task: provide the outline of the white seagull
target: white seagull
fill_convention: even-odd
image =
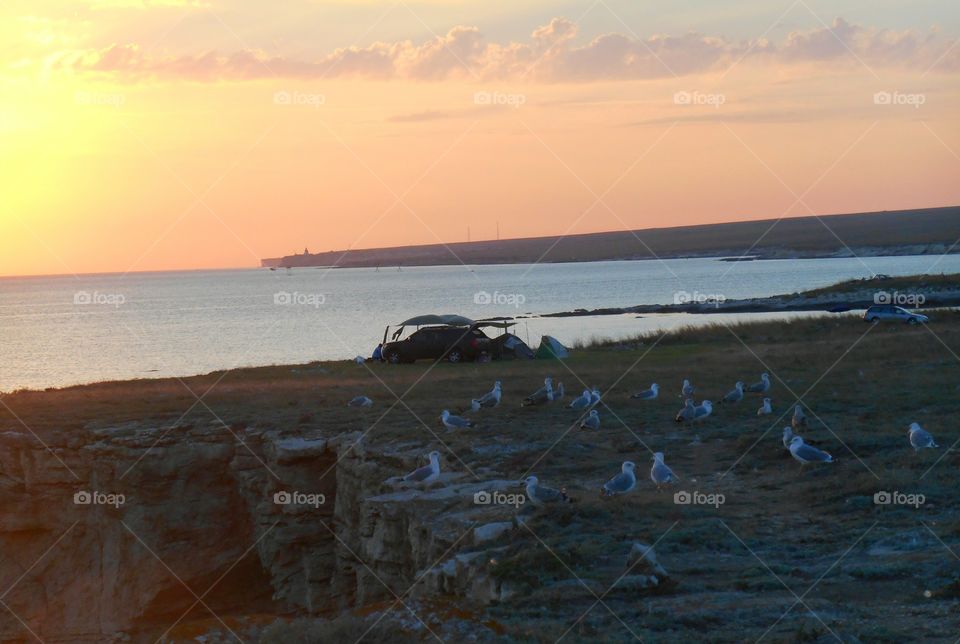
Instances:
[[[601,402],[601,394],[599,390],[595,386],[591,391],[591,397],[590,408],[594,407]]]
[[[600,428],[600,418],[597,410],[593,409],[581,422],[579,427],[580,429],[597,430]]]
[[[650,474],[651,479],[656,485],[659,490],[663,484],[671,483],[679,479],[664,462],[664,453],[658,452],[653,455],[653,465]]]
[[[525,484],[527,497],[533,505],[538,506],[561,503],[571,503],[573,499],[569,498],[563,489],[559,490],[540,485],[537,477],[531,475],[521,484]]]
[[[684,379],[682,387],[682,397],[687,398],[692,397],[695,391],[695,387],[692,385],[688,379]]]
[[[685,406],[678,413],[675,418],[676,422],[689,422],[695,419],[696,409],[692,398],[687,398],[685,401]]]
[[[918,423],[914,422],[909,427],[908,433],[911,446],[917,451],[924,448],[937,448],[940,447],[936,444],[932,435],[921,427]]]
[[[474,401],[480,406],[478,407],[489,408],[497,407],[500,403],[502,394],[501,387],[501,381],[497,380],[494,384],[493,389],[489,392],[485,394],[480,398]]]
[[[720,402],[723,403],[731,404],[740,402],[744,396],[744,382],[739,381],[735,384],[735,388],[722,397]]]
[[[762,373],[760,382],[752,383],[746,390],[751,393],[764,393],[768,392],[771,386],[769,376],[767,373]]]
[[[653,400],[658,397],[659,387],[657,383],[652,383],[649,389],[633,394],[632,398],[644,400]]]
[[[761,407],[758,409],[757,414],[759,416],[772,414],[771,398],[764,398]]]
[[[470,428],[475,426],[474,422],[459,416],[452,415],[448,410],[443,410],[440,416],[440,419],[443,425],[449,429],[455,429]]]
[[[695,407],[694,412],[694,416],[693,420],[696,421],[703,420],[709,416],[712,412],[712,403],[708,400],[703,400],[701,404]]]
[[[784,426],[783,431],[782,441],[784,448],[790,450],[790,444],[794,435],[792,429],[788,426]]]
[[[565,393],[564,385],[561,381],[557,386],[552,392],[552,393],[548,399],[552,402],[561,400],[564,397]]]
[[[440,453],[436,451],[432,451],[428,456],[429,460],[429,464],[416,469],[412,472],[403,477],[404,481],[408,482],[431,483],[439,478],[440,471],[440,467],[439,463]]]
[[[347,404],[347,406],[352,407],[371,407],[373,404],[373,400],[366,396],[362,395],[354,398],[350,400]]]
[[[548,377],[544,379],[544,386],[523,400],[521,404],[523,406],[529,406],[542,404],[552,400],[553,394],[552,378]]]
[[[833,458],[830,454],[810,445],[805,444],[803,439],[799,436],[794,436],[791,441],[789,449],[793,457],[802,464],[813,462],[833,462]]]
[[[795,407],[794,412],[791,423],[793,429],[797,429],[802,426],[806,426],[807,422],[806,417],[801,406],[798,403]]]
[[[633,490],[636,485],[636,478],[634,473],[635,465],[632,461],[625,461],[622,465],[621,472],[619,473],[604,484],[601,490],[601,496],[614,496],[627,493]]]
[[[566,407],[570,409],[579,410],[585,410],[590,406],[592,398],[592,394],[589,389],[585,389],[581,395],[571,401]]]

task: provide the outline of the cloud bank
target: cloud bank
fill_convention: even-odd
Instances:
[[[663,78],[728,69],[742,59],[775,64],[844,64],[954,72],[960,70],[960,47],[931,31],[923,34],[914,30],[897,31],[860,26],[838,18],[828,27],[790,33],[782,42],[775,43],[764,39],[736,42],[702,34],[656,35],[641,39],[617,33],[605,33],[584,44],[573,44],[578,32],[576,23],[558,17],[533,31],[528,42],[488,43],[476,27],[455,26],[446,34],[418,44],[408,40],[337,49],[315,60],[298,60],[261,51],[243,50],[227,53],[211,51],[188,55],[162,55],[145,52],[135,44],[115,44],[101,49],[73,50],[52,56],[51,69],[82,74],[105,74],[128,80],[147,78],[209,82],[221,80],[241,81],[275,77],[311,79],[353,77],[387,80],[400,79],[421,81],[466,80],[503,80],[558,83]]]

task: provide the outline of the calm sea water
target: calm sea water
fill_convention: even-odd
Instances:
[[[0,279],[0,391],[68,385],[102,380],[198,374],[225,368],[347,358],[369,354],[383,336],[385,326],[423,313],[458,313],[474,318],[674,302],[676,292],[742,298],[793,292],[877,273],[900,275],[928,272],[938,258],[920,257],[756,261],[733,264],[710,259],[692,259],[532,265],[416,267],[393,269],[327,269],[203,271]],[[632,315],[567,318],[532,318],[521,321],[514,331],[535,346],[543,334],[553,335],[567,344],[596,337],[624,337],[643,331],[719,321],[717,317],[671,314],[639,317]],[[935,272],[960,272],[960,256],[947,256],[936,264]],[[724,319],[787,317],[783,314],[724,315]]]

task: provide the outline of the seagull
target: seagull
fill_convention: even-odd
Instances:
[[[551,377],[544,378],[544,386],[523,400],[521,404],[523,406],[529,406],[542,404],[552,400],[553,390]]]
[[[634,473],[635,465],[632,461],[625,461],[622,465],[621,473],[619,473],[604,484],[601,491],[601,496],[613,496],[627,493],[633,490],[636,485],[636,478]]]
[[[744,396],[744,382],[739,381],[735,384],[735,388],[722,397],[720,404],[726,403],[729,404],[740,402]]]
[[[597,430],[600,428],[600,420],[599,415],[596,409],[594,409],[580,422],[580,429]]]
[[[682,387],[682,396],[685,398],[689,398],[693,396],[695,389],[688,379],[684,379]]]
[[[557,386],[552,392],[549,398],[551,402],[560,400],[564,397],[565,393],[564,385],[561,381]]]
[[[659,387],[657,383],[652,383],[649,389],[633,394],[632,398],[646,400],[652,400],[658,398]]]
[[[794,412],[791,423],[793,429],[796,429],[802,426],[806,426],[807,422],[806,417],[800,404],[795,406]]]
[[[412,472],[403,477],[403,481],[410,482],[431,483],[439,478],[440,470],[439,461],[440,453],[436,451],[432,451],[428,456],[429,460],[429,464],[416,469]]]
[[[538,506],[560,503],[572,503],[572,499],[568,497],[563,489],[559,490],[540,485],[537,477],[531,475],[522,482],[521,485],[525,484],[527,497],[533,505]]]
[[[694,412],[694,421],[702,420],[709,416],[712,412],[712,403],[708,400],[704,400],[701,404],[695,407]]]
[[[940,447],[936,444],[932,435],[921,427],[918,423],[914,422],[909,427],[908,433],[911,446],[917,451],[923,448],[937,448]]]
[[[783,434],[782,441],[785,448],[789,450],[790,448],[790,444],[794,435],[790,426],[785,426],[783,429]]]
[[[363,365],[365,363],[365,359],[362,355],[357,355],[354,359],[355,363],[359,366],[359,365]]]
[[[493,389],[478,399],[473,400],[481,407],[491,408],[496,407],[500,404],[502,392],[501,391],[501,381],[497,380],[494,384]]]
[[[689,422],[694,420],[696,409],[692,398],[687,398],[685,402],[684,408],[679,411],[675,418],[676,422]]]
[[[371,407],[373,404],[373,400],[366,396],[362,395],[354,398],[350,400],[347,404],[348,407]]]
[[[656,485],[658,490],[664,484],[673,482],[679,479],[664,462],[664,454],[661,452],[656,452],[653,458],[654,463],[651,469],[650,475],[651,479]]]
[[[758,408],[757,415],[759,416],[772,414],[771,398],[764,398],[763,403],[759,409]]]
[[[594,387],[591,391],[591,397],[590,408],[594,407],[601,402],[601,394],[599,390]]]
[[[760,382],[752,383],[746,390],[751,393],[766,393],[770,388],[770,381],[768,373],[762,373]]]
[[[805,444],[803,439],[799,436],[793,436],[790,445],[790,451],[794,458],[803,465],[810,462],[833,462],[833,458],[830,454],[810,445]]]
[[[449,429],[454,429],[471,428],[475,426],[474,422],[459,416],[451,415],[448,410],[443,410],[440,416],[440,419],[443,425]]]
[[[587,389],[584,389],[582,394],[576,398],[573,399],[566,407],[570,409],[579,410],[585,410],[590,406],[592,398],[591,390]]]

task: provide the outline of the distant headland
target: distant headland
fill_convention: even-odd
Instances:
[[[261,260],[262,267],[354,267],[407,266],[573,262],[667,258],[713,257],[770,259],[960,253],[960,206],[750,221],[571,235],[366,249],[336,250],[317,253],[305,253]]]

